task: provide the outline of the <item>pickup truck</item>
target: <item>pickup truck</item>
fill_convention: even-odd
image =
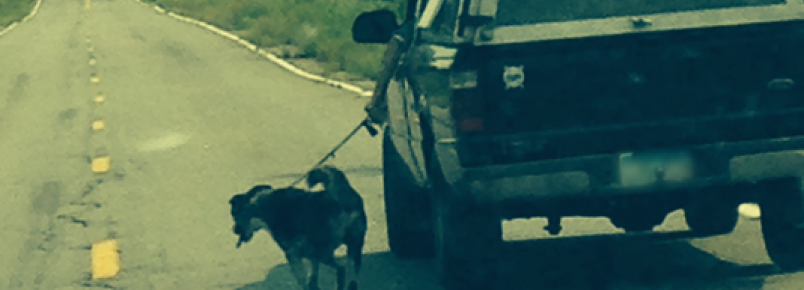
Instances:
[[[740,219],[736,209],[741,203],[757,203],[762,209],[761,227],[767,253],[777,267],[788,272],[804,269],[804,195],[801,190],[804,173],[804,86],[796,84],[804,81],[804,0],[682,0],[672,1],[594,0],[563,1],[531,0],[410,0],[406,21],[415,21],[414,37],[387,91],[389,119],[384,128],[383,149],[384,190],[389,244],[393,254],[405,258],[434,256],[441,283],[448,289],[492,289],[498,275],[503,219],[546,217],[548,233],[559,234],[562,217],[608,217],[613,225],[627,232],[650,232],[672,212],[682,209],[690,232],[699,238],[731,233]],[[377,9],[358,16],[352,26],[353,41],[360,43],[386,44],[399,26],[395,13]]]

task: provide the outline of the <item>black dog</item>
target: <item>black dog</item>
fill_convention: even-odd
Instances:
[[[233,231],[239,237],[237,247],[250,241],[256,232],[263,229],[269,232],[274,240],[284,252],[292,271],[302,288],[309,290],[318,290],[319,264],[323,263],[337,269],[337,290],[344,290],[346,271],[345,267],[337,263],[334,256],[335,250],[342,245],[347,245],[347,256],[353,266],[353,279],[349,285],[349,290],[357,290],[356,278],[361,266],[362,254],[367,227],[367,219],[362,198],[353,188],[343,172],[332,166],[323,166],[309,171],[307,178],[307,183],[310,189],[319,184],[325,188],[323,192],[314,192],[292,187],[276,189],[268,185],[257,185],[245,193],[235,195],[230,199],[231,213],[235,223]],[[302,260],[307,259],[312,263],[312,272],[308,283],[307,271]]]

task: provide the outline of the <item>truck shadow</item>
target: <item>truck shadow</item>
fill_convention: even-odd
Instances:
[[[515,290],[534,289],[610,290],[641,289],[728,289],[757,290],[764,288],[764,276],[777,274],[771,265],[759,265],[743,266],[721,260],[683,241],[661,241],[662,237],[585,236],[566,238],[533,240],[521,242],[508,242],[504,248],[503,273],[497,289]],[[401,290],[405,289],[428,290],[440,290],[431,260],[401,260],[386,252],[364,255],[364,267],[360,276],[360,289],[378,289]],[[242,290],[293,289],[295,282],[286,263],[271,270],[264,280],[237,288]],[[335,289],[334,271],[322,266],[321,286],[323,290]]]

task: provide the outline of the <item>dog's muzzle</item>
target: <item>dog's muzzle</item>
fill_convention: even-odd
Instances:
[[[243,231],[243,229],[237,226],[234,226],[233,230],[236,235],[238,235],[238,241],[236,245],[236,248],[240,248],[243,243],[245,243],[249,242],[253,235],[247,233]]]
[[[233,228],[233,232],[237,235],[242,235],[242,231],[236,224]]]
[[[239,235],[239,238],[237,243],[236,248],[240,248],[240,246],[244,243],[245,243],[249,242],[253,235]]]

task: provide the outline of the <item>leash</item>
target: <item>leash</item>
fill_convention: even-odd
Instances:
[[[329,159],[334,157],[336,152],[355,135],[361,128],[365,128],[372,138],[378,134],[377,129],[372,126],[367,117],[359,123],[347,136],[330,151],[321,159],[309,170],[301,177],[292,183],[289,187],[293,187],[304,180],[308,175],[310,171],[318,167],[324,163]]]

